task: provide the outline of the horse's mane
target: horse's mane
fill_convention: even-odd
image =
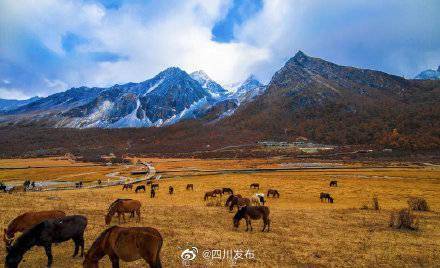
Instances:
[[[110,212],[112,210],[114,206],[118,204],[118,203],[122,201],[133,200],[131,199],[119,199],[119,198],[115,200],[109,207],[108,211]]]
[[[233,219],[235,220],[239,220],[243,218],[245,213],[245,211],[247,207],[248,206],[243,206],[245,207],[240,208],[234,216]]]

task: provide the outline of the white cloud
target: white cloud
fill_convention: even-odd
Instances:
[[[53,68],[38,74],[42,82],[38,88],[26,89],[23,84],[17,87],[33,91],[30,95],[49,93],[75,86],[106,86],[119,83],[142,81],[151,77],[167,67],[177,66],[189,72],[201,69],[220,82],[228,83],[243,79],[252,72],[266,82],[299,48],[312,55],[325,58],[341,64],[380,69],[393,73],[412,74],[418,70],[433,66],[426,65],[440,62],[440,27],[435,28],[436,14],[440,9],[438,3],[433,0],[422,2],[408,0],[372,1],[352,1],[334,0],[330,6],[327,0],[265,0],[263,9],[243,24],[234,28],[235,40],[231,43],[220,43],[212,41],[211,30],[215,23],[225,16],[232,0],[179,0],[144,2],[140,1],[127,1],[118,9],[107,9],[99,3],[87,1],[41,0],[37,1],[13,0],[2,0],[0,4],[0,25],[8,25],[0,29],[0,50],[9,61],[26,67],[31,59],[22,53],[23,41],[22,36],[26,34],[36,37],[60,59],[49,63]],[[76,48],[76,54],[70,54],[63,51],[61,39],[67,33],[73,33],[87,40]],[[86,57],[87,53],[105,51],[123,56],[124,60],[111,62],[95,62]],[[37,64],[30,72],[40,72]]]
[[[0,99],[15,99],[22,100],[30,98],[24,93],[23,93],[21,89],[13,88],[8,88],[0,87]]]

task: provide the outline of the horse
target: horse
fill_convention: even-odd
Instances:
[[[209,197],[213,198],[216,197],[216,193],[215,195],[214,191],[207,191],[209,192],[205,192],[204,199],[205,201],[208,200]]]
[[[82,188],[83,186],[83,182],[81,181],[76,183],[75,184],[75,188]]]
[[[186,189],[186,190],[190,190],[188,189],[194,190],[194,185],[192,184],[187,184]]]
[[[141,190],[143,190],[145,192],[146,191],[146,187],[143,185],[139,185],[141,186],[137,186],[135,190],[135,194],[136,193]]]
[[[236,196],[234,196],[231,201],[229,207],[229,211],[233,211],[234,206],[237,206],[237,209],[240,209],[240,207],[247,206],[248,206],[252,203],[251,202],[249,198],[243,198]]]
[[[133,184],[131,183],[127,183],[123,185],[122,190],[128,190],[128,189],[132,190],[133,186]]]
[[[150,193],[150,198],[154,198],[156,193],[155,192],[155,188],[151,188]]]
[[[217,195],[217,194],[221,196],[223,195],[223,193],[221,189],[214,189],[212,192]]]
[[[271,194],[275,199],[275,197],[278,198],[280,197],[280,195],[278,191],[278,190],[273,189],[269,189],[267,193],[267,197],[270,197]]]
[[[63,211],[55,210],[51,210],[49,211],[27,212],[20,215],[11,221],[6,229],[4,229],[4,234],[3,239],[7,248],[9,246],[12,244],[16,232],[23,232],[29,229],[35,225],[45,220],[50,219],[54,219],[66,216],[66,215]]]
[[[108,226],[109,225],[114,214],[118,213],[118,219],[119,225],[121,222],[121,214],[125,223],[126,222],[125,217],[125,213],[131,213],[133,216],[135,212],[136,213],[138,217],[138,221],[139,223],[141,219],[141,215],[140,210],[141,204],[139,201],[131,199],[118,199],[115,201],[110,205],[109,210],[106,216],[105,217],[105,222]]]
[[[159,185],[160,184],[155,183],[151,184],[151,188],[154,189],[160,190],[159,189]]]
[[[225,203],[225,207],[228,207],[232,201],[234,197],[239,197],[239,198],[243,197],[239,194],[235,194],[237,195],[230,195],[227,199]]]
[[[172,195],[174,191],[174,188],[171,186],[169,186],[169,194]]]
[[[109,256],[112,263],[112,267],[119,267],[119,261],[120,259],[126,262],[131,262],[140,259],[144,259],[146,263],[148,263],[151,268],[161,268],[160,252],[163,243],[163,239],[159,231],[150,227],[130,227],[126,228],[117,226],[113,226],[102,232],[94,242],[86,254],[83,264],[83,268],[93,268],[98,267],[98,263],[105,255]]]
[[[259,185],[260,187],[259,183],[252,183],[250,186],[251,189],[259,189]]]
[[[0,182],[0,191],[2,191],[6,193],[7,191],[6,192],[7,186],[2,182]]]
[[[222,194],[229,193],[231,195],[233,195],[233,190],[230,188],[222,188]]]
[[[152,184],[152,181],[151,180],[147,180],[146,183],[147,186]]]
[[[270,221],[269,217],[270,211],[268,207],[266,206],[245,206],[241,208],[240,208],[234,216],[233,219],[233,225],[236,229],[237,228],[239,227],[239,223],[241,219],[245,218],[246,222],[246,231],[248,231],[250,225],[250,230],[252,231],[253,229],[251,224],[251,220],[263,219],[264,226],[263,227],[262,231],[263,233],[266,228],[267,225],[267,232],[269,232],[270,226]]]
[[[257,206],[259,206],[264,205],[265,201],[264,196],[264,194],[260,193],[258,193],[256,194],[250,198],[251,205],[252,204],[253,204]]]
[[[320,195],[320,199],[322,203],[325,199],[326,200],[328,201],[326,202],[333,203],[333,199],[330,195],[329,193],[325,193],[321,192]]]
[[[329,186],[332,187],[337,187],[337,182],[338,181],[334,180],[330,182]]]
[[[44,247],[48,260],[47,267],[51,267],[53,261],[52,250],[52,243],[59,243],[67,241],[71,239],[74,241],[75,247],[73,257],[77,256],[80,246],[81,248],[81,258],[84,254],[84,232],[87,225],[87,218],[80,215],[74,215],[55,219],[49,219],[39,223],[23,233],[15,242],[13,245],[7,248],[7,255],[5,259],[5,267],[10,268],[14,268],[18,266],[22,259],[24,254],[34,246],[40,246]]]

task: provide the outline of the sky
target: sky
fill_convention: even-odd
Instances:
[[[319,57],[343,65],[379,70],[409,78],[426,69],[436,69],[440,64],[440,0],[390,0],[386,1],[356,0],[173,0],[0,0],[0,98],[13,99],[23,99],[35,96],[45,96],[77,86],[108,86],[130,82],[139,82],[149,79],[165,68],[176,66],[188,72],[203,70],[214,80],[226,84],[240,81],[253,74],[265,83],[300,49],[310,56]]]

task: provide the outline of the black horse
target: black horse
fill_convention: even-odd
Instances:
[[[329,186],[332,187],[337,187],[337,181],[334,180],[330,182]]]
[[[0,191],[6,192],[8,191],[6,191],[7,187],[3,182],[0,182]]]
[[[169,186],[169,193],[171,196],[174,192],[174,190],[173,186]]]
[[[77,183],[75,183],[75,188],[82,188],[83,186],[83,182],[81,181]]]
[[[74,215],[72,216],[68,216],[56,219],[51,219],[41,222],[22,234],[15,242],[13,245],[7,248],[7,255],[5,261],[5,267],[10,268],[17,268],[22,259],[24,254],[34,246],[40,246],[44,247],[48,260],[47,266],[51,267],[53,259],[52,252],[52,243],[59,243],[67,241],[71,239],[75,242],[75,248],[73,256],[74,258],[78,253],[79,247],[81,247],[81,258],[84,254],[84,232],[87,225],[87,218],[80,215]]]
[[[135,194],[136,193],[141,190],[143,190],[145,192],[146,191],[146,187],[143,185],[139,185],[141,186],[137,186],[135,190]]]
[[[321,192],[320,195],[320,199],[322,203],[323,201],[327,200],[327,202],[332,203],[333,203],[334,200],[333,199],[329,193],[325,193]]]

